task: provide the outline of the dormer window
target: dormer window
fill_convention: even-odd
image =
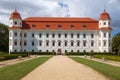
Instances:
[[[46,27],[50,27],[51,26],[47,24]]]
[[[60,24],[58,26],[59,28],[62,27]]]
[[[72,28],[75,26],[73,25],[69,26]]]
[[[86,28],[88,26],[84,25],[83,24],[83,28]]]
[[[14,24],[17,25],[17,21],[15,21]]]
[[[35,27],[35,24],[32,24],[32,27]]]

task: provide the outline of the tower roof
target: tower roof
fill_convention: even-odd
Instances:
[[[21,17],[19,13],[18,13],[16,9],[11,15],[9,19],[21,19]]]
[[[108,13],[104,10],[101,14],[99,18],[99,20],[105,20],[107,19],[111,20],[111,19]]]

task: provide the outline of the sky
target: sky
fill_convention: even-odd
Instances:
[[[113,30],[112,32],[112,36],[113,36],[119,32],[120,32],[120,0],[0,0],[0,23],[9,24],[9,18],[11,13],[16,9],[20,14],[23,20],[24,19],[28,17],[88,17],[93,18],[97,20],[98,20],[100,15],[104,10],[105,9],[109,14],[112,20],[111,21],[111,26]]]

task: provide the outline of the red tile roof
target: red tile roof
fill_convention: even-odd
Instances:
[[[60,18],[60,17],[58,18],[54,17],[50,18],[49,16],[49,18],[45,17],[46,18],[41,17],[43,18],[37,17],[32,17],[24,19],[23,24],[22,30],[23,29],[34,29],[49,30],[97,30],[99,29],[98,25],[98,21],[90,18],[62,18],[64,17]]]
[[[99,20],[101,20],[110,19],[111,20],[110,16],[109,15],[105,10],[100,16]]]
[[[100,28],[100,30],[112,30],[112,28],[108,27],[104,27]]]
[[[19,13],[15,10],[11,15],[9,19],[21,19],[21,17]]]

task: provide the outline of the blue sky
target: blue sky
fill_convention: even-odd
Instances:
[[[111,26],[113,30],[112,32],[112,36],[120,32],[120,0],[34,0],[36,1],[32,0],[0,0],[0,22],[8,25],[9,19],[10,14],[13,12],[15,8],[16,8],[21,15],[22,17],[22,19],[29,17],[64,17],[68,16],[73,17],[90,17],[95,19],[98,20],[100,15],[103,11],[105,8],[110,15],[112,19],[112,24]],[[62,3],[63,5],[63,6],[59,4],[57,3]]]

